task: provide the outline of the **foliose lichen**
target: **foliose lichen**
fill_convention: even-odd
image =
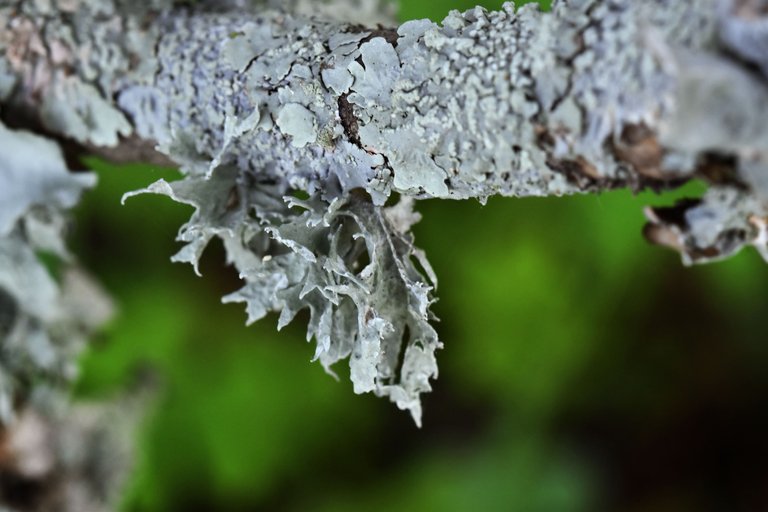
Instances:
[[[619,187],[664,190],[699,176],[714,185],[707,197],[681,205],[671,216],[649,209],[649,238],[681,250],[687,263],[722,257],[750,244],[763,250],[766,218],[766,90],[761,57],[764,38],[761,1],[585,0],[556,1],[548,14],[532,5],[450,12],[440,25],[422,19],[374,28],[277,9],[241,15],[249,0],[227,0],[224,4],[238,10],[215,9],[205,0],[196,8],[179,8],[160,0],[146,5],[73,0],[66,17],[28,2],[20,14],[0,9],[0,22],[13,18],[8,37],[0,38],[0,91],[10,103],[32,105],[48,129],[92,145],[119,144],[126,136],[146,140],[179,165],[186,178],[176,183],[159,182],[146,189],[195,206],[197,211],[178,236],[186,244],[173,259],[195,264],[212,237],[220,237],[245,286],[225,299],[244,302],[251,321],[278,310],[282,327],[302,308],[310,311],[308,336],[317,342],[316,358],[327,367],[349,355],[355,391],[384,394],[420,418],[418,395],[436,373],[433,352],[440,344],[428,321],[435,279],[408,231],[415,219],[409,199],[387,208],[395,192],[404,198],[480,199],[494,195],[541,196],[600,191]]]
[[[62,237],[66,222],[64,210],[74,205],[83,190],[95,185],[95,175],[88,173],[72,174],[67,170],[59,147],[53,142],[27,132],[11,130],[0,124],[0,147],[13,149],[0,152],[0,241],[0,425],[12,421],[15,412],[31,401],[42,407],[56,402],[58,395],[76,375],[76,359],[89,334],[109,317],[111,310],[110,302],[99,288],[77,264],[66,248]],[[61,264],[56,276],[40,258],[39,253],[49,254]]]

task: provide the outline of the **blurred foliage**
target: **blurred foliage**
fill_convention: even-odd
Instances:
[[[707,267],[683,268],[675,254],[647,245],[640,234],[644,204],[669,204],[677,197],[702,193],[700,182],[661,196],[620,191],[602,195],[551,199],[491,199],[485,207],[475,202],[424,201],[418,205],[424,219],[416,228],[417,243],[426,251],[440,279],[437,326],[446,347],[438,355],[441,375],[425,402],[424,429],[416,429],[406,414],[374,396],[355,396],[341,366],[339,383],[309,362],[313,352],[298,325],[276,333],[274,315],[246,329],[240,306],[220,304],[219,297],[239,287],[236,274],[225,266],[222,247],[214,243],[202,260],[202,280],[187,266],[170,263],[176,231],[191,211],[160,196],[140,196],[119,207],[120,195],[160,178],[174,179],[176,171],[145,166],[115,167],[92,160],[101,184],[78,207],[74,249],[114,295],[121,313],[84,356],[76,398],[111,397],[144,386],[153,386],[155,399],[139,433],[137,469],[125,496],[124,511],[367,510],[504,510],[527,511],[629,510],[757,510],[768,506],[765,429],[768,425],[768,346],[764,332],[768,300],[768,268],[753,251]],[[403,2],[401,16],[442,18],[449,8],[468,8],[470,0],[439,1]]]

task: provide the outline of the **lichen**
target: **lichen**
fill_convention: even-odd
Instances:
[[[742,58],[759,66],[764,76],[768,78],[768,20],[765,15],[768,4],[765,0],[748,0],[750,1],[732,2],[723,1],[719,3],[718,21],[719,27],[718,33],[721,41],[726,48]]]
[[[6,101],[35,108],[48,129],[89,144],[110,145],[128,135],[146,140],[179,165],[186,178],[176,183],[159,182],[145,189],[196,206],[196,213],[178,234],[185,245],[173,259],[195,264],[212,237],[220,237],[246,285],[225,300],[245,302],[250,322],[279,310],[281,327],[302,307],[310,310],[308,336],[317,340],[316,358],[327,367],[349,355],[355,391],[383,394],[420,417],[419,393],[428,389],[438,340],[428,321],[434,279],[407,231],[414,219],[408,199],[394,210],[385,207],[394,192],[405,198],[486,199],[490,196],[544,196],[600,191],[618,187],[666,189],[698,176],[714,185],[702,200],[683,204],[683,219],[650,209],[648,237],[681,250],[687,263],[719,258],[752,243],[765,255],[767,94],[764,77],[747,65],[763,66],[764,25],[752,15],[753,2],[655,0],[651,2],[578,0],[554,2],[549,14],[532,5],[450,12],[441,24],[420,20],[371,28],[284,10],[261,9],[244,17],[247,0],[224,0],[222,9],[205,0],[196,7],[166,12],[166,1],[137,5],[125,2],[73,2],[66,17],[28,2],[19,15],[0,10],[0,17],[19,16],[9,37],[0,38],[7,57],[0,61],[0,87],[13,89]],[[421,274],[410,258],[420,258]]]
[[[63,211],[76,203],[82,191],[95,184],[95,176],[88,173],[72,174],[67,171],[60,149],[51,141],[27,132],[11,130],[0,124],[0,146],[14,149],[0,154],[0,288],[0,424],[9,422],[17,410],[30,402],[44,408],[60,399],[65,385],[76,376],[76,358],[90,333],[111,315],[111,304],[97,285],[76,263],[65,247],[62,236],[65,226]],[[62,262],[61,275],[56,279],[37,256],[38,251],[47,251]]]
[[[670,247],[680,253],[684,264],[702,263],[721,260],[733,255],[747,245],[754,245],[768,263],[768,239],[766,235],[766,223],[768,219],[768,208],[764,202],[747,192],[728,187],[717,186],[709,189],[700,200],[683,200],[671,207],[646,208],[646,216],[649,222],[644,232],[651,242]]]
[[[299,104],[294,103],[290,103],[283,106],[280,110],[276,119],[276,123],[281,131],[292,138],[291,142],[294,147],[300,148],[316,141],[318,133],[315,117],[311,111]]]
[[[364,30],[315,19],[265,12],[246,21],[226,14],[175,17],[159,45],[159,71],[150,87],[158,105],[174,105],[165,118],[147,113],[163,127],[139,134],[149,137],[161,130],[160,146],[190,176],[178,184],[156,184],[149,189],[198,206],[198,212],[178,237],[187,244],[173,259],[195,263],[211,237],[220,237],[247,285],[225,299],[246,302],[250,323],[272,310],[281,311],[280,327],[302,307],[312,311],[307,335],[317,340],[317,357],[326,367],[349,354],[355,391],[386,394],[418,416],[417,391],[427,389],[426,376],[436,374],[431,354],[439,341],[429,329],[423,359],[415,340],[397,341],[416,318],[428,318],[429,279],[400,280],[401,293],[421,293],[406,312],[384,315],[398,293],[359,293],[382,286],[374,277],[393,270],[374,248],[405,235],[398,230],[375,228],[362,221],[384,214],[383,206],[393,191],[410,197],[485,198],[491,195],[558,195],[653,180],[680,179],[694,172],[696,164],[679,148],[649,163],[636,157],[639,149],[622,140],[636,125],[655,134],[678,105],[673,50],[648,34],[648,22],[677,48],[697,53],[711,48],[715,41],[714,2],[702,0],[691,6],[664,3],[665,18],[648,5],[625,2],[557,2],[551,14],[543,14],[532,5],[489,12],[479,8],[449,14],[441,25],[424,20],[408,22],[394,30]],[[355,269],[336,247],[356,247],[367,241],[370,270]],[[403,351],[407,356],[400,369],[381,360]],[[307,192],[310,200],[283,202],[295,189]],[[135,86],[129,85],[120,93],[128,109]],[[349,241],[349,218],[356,219],[355,242]],[[207,34],[193,52],[190,43],[198,32]],[[134,111],[139,128],[144,109]],[[687,20],[699,26],[692,32]]]
[[[438,374],[433,352],[441,346],[431,325],[429,307],[434,286],[434,275],[422,253],[415,248],[408,232],[412,223],[418,221],[409,199],[393,208],[375,207],[365,195],[353,194],[328,203],[317,195],[305,200],[281,195],[267,186],[248,184],[235,168],[219,168],[209,177],[188,177],[175,183],[157,182],[142,192],[160,193],[195,207],[197,211],[179,233],[179,240],[186,244],[173,259],[195,265],[208,242],[215,236],[221,238],[227,251],[229,262],[237,268],[245,285],[223,298],[224,302],[245,302],[249,323],[259,320],[270,311],[280,311],[278,329],[288,324],[301,309],[308,309],[310,314],[307,339],[316,339],[315,358],[332,374],[331,366],[349,356],[351,379],[356,393],[369,392],[388,397],[401,408],[409,410],[418,424],[421,417],[419,394],[430,389],[428,380]],[[426,276],[421,273],[412,258],[428,271]]]

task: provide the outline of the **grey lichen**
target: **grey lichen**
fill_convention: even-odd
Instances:
[[[764,15],[768,10],[768,2],[764,0],[744,0],[737,2],[720,2],[718,19],[720,26],[719,35],[724,46],[745,60],[758,65],[763,74],[768,78],[768,18]]]
[[[429,389],[429,377],[436,375],[433,352],[440,344],[429,323],[434,276],[410,237],[411,198],[485,199],[492,195],[541,196],[600,191],[618,187],[666,189],[698,177],[714,185],[701,201],[689,201],[670,211],[649,210],[649,239],[681,250],[686,264],[723,257],[751,244],[766,255],[768,94],[765,77],[749,66],[764,68],[764,2],[720,0],[671,1],[589,0],[556,1],[548,14],[531,5],[452,12],[439,24],[417,19],[395,28],[362,26],[281,10],[261,10],[243,17],[248,0],[226,0],[218,10],[205,0],[197,8],[177,9],[162,1],[139,6],[124,2],[72,0],[66,16],[32,2],[19,11],[0,9],[4,60],[0,60],[0,89],[9,105],[35,113],[48,130],[94,145],[110,145],[129,137],[146,140],[180,166],[186,177],[177,183],[159,182],[145,189],[195,206],[196,212],[178,236],[186,244],[173,259],[195,264],[212,237],[220,237],[245,286],[224,300],[245,302],[250,322],[278,310],[282,327],[302,308],[310,311],[308,336],[317,339],[316,357],[326,368],[349,355],[355,391],[385,395],[420,418],[419,393]],[[395,209],[384,207],[394,192],[405,198]],[[80,101],[60,104],[73,93]]]
[[[746,245],[753,245],[767,262],[768,260],[768,219],[765,202],[750,194],[728,187],[713,187],[699,200],[684,200],[671,207],[646,208],[646,216],[649,222],[644,232],[652,242],[670,247],[680,252],[685,264],[700,263],[721,260],[732,255]]]
[[[429,308],[435,277],[422,253],[414,247],[408,230],[419,217],[412,210],[412,200],[406,199],[395,207],[384,208],[373,205],[363,192],[335,199],[329,204],[317,196],[304,200],[282,195],[280,190],[264,185],[257,187],[245,180],[237,168],[218,168],[210,177],[191,176],[175,183],[157,182],[142,192],[160,193],[195,207],[196,212],[178,236],[186,244],[173,259],[192,263],[195,267],[204,248],[214,235],[221,238],[227,251],[229,262],[237,268],[245,284],[241,289],[225,297],[224,302],[245,302],[249,323],[259,320],[270,311],[280,311],[278,329],[288,324],[301,309],[308,309],[310,316],[307,339],[316,339],[315,358],[332,374],[331,365],[349,356],[351,377],[356,393],[370,392],[389,397],[401,408],[409,410],[418,424],[421,417],[420,393],[430,389],[429,379],[438,373],[433,352],[441,346],[430,320]],[[414,261],[427,270],[428,276],[422,275]]]
[[[0,147],[5,148],[0,154],[0,182],[3,186],[0,190],[0,236],[7,236],[20,218],[36,205],[62,209],[70,208],[76,204],[83,189],[92,187],[95,183],[95,175],[88,173],[73,174],[68,171],[60,148],[55,142],[25,131],[10,130],[0,122]]]
[[[91,143],[98,146],[116,146],[120,136],[128,136],[132,129],[124,114],[103,98],[102,94],[92,85],[64,77],[60,77],[44,97],[40,111],[43,123],[51,129],[82,143]]]
[[[318,136],[316,123],[314,114],[309,110],[300,104],[294,103],[290,103],[283,106],[277,115],[276,122],[278,127],[283,133],[292,137],[292,143],[295,147],[300,148],[316,141]]]
[[[76,374],[76,358],[90,333],[110,316],[110,302],[86,273],[79,269],[65,247],[62,235],[65,225],[63,210],[74,205],[84,189],[94,185],[96,177],[89,173],[73,174],[67,171],[60,149],[53,142],[27,132],[10,130],[0,123],[0,147],[5,148],[0,155],[0,216],[0,425],[12,421],[15,411],[30,401],[41,407],[56,402],[57,395]],[[57,279],[37,256],[39,252],[49,253],[63,263]]]
[[[88,274],[80,268],[65,246],[63,234],[67,225],[66,210],[75,205],[83,191],[95,184],[95,174],[69,172],[60,149],[55,142],[28,132],[10,129],[0,123],[0,285],[0,509],[10,505],[14,510],[113,511],[128,466],[129,438],[117,430],[129,428],[130,423],[117,424],[114,406],[68,408],[68,387],[77,374],[77,359],[89,336],[111,316],[113,308],[110,300]],[[41,259],[43,253],[56,262],[54,270]],[[34,496],[23,496],[22,488],[34,489]],[[125,419],[126,408],[120,407],[121,420]],[[110,423],[105,420],[107,414],[114,416]]]

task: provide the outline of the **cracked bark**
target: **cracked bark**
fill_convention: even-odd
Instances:
[[[311,311],[309,334],[319,342],[316,356],[326,368],[349,355],[355,389],[388,396],[420,421],[420,396],[436,373],[433,351],[441,346],[431,326],[428,308],[436,279],[407,231],[418,218],[410,209],[410,198],[486,199],[490,196],[554,196],[623,188],[663,190],[700,178],[711,185],[703,198],[645,212],[649,222],[644,232],[651,241],[678,249],[686,263],[715,260],[753,244],[768,260],[768,89],[765,57],[768,40],[765,1],[559,1],[545,14],[530,6],[451,13],[440,25],[421,19],[391,29],[324,20],[270,10],[219,12],[174,7],[159,0],[140,8],[129,3],[70,0],[53,7],[45,2],[6,3],[0,10],[0,95],[5,123],[30,127],[99,154],[171,159],[187,176],[175,184],[160,182],[146,189],[198,207],[178,238],[187,244],[174,259],[195,263],[211,236],[221,237],[246,286],[225,299],[246,302],[251,322],[271,310],[281,311],[280,327],[304,306]],[[408,200],[392,209],[383,205],[394,192]]]

